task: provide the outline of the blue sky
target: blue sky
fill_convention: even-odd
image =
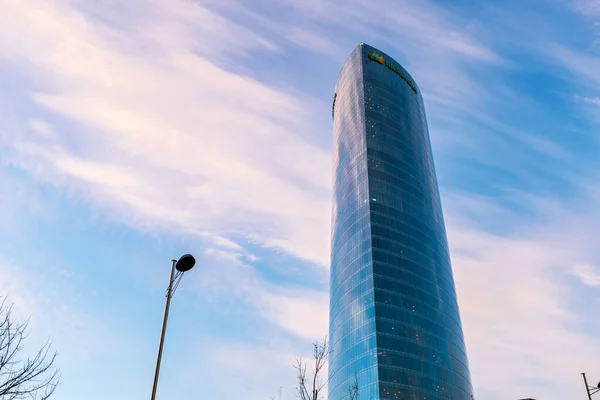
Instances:
[[[189,252],[197,256],[197,267],[186,275],[173,301],[158,398],[265,400],[283,386],[283,400],[294,399],[294,357],[311,353],[310,343],[327,333],[329,224],[331,189],[331,101],[338,70],[354,47],[362,40],[394,56],[415,78],[424,95],[450,243],[474,386],[479,400],[533,397],[547,400],[585,397],[579,373],[586,371],[591,381],[600,381],[599,319],[600,251],[596,232],[600,223],[600,140],[600,3],[596,0],[476,1],[256,0],[139,0],[121,1],[57,0],[0,0],[0,263],[0,287],[14,302],[19,317],[32,317],[32,347],[50,337],[59,355],[64,381],[54,397],[60,400],[149,398],[170,259]]]

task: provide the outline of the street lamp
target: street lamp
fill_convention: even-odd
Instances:
[[[189,254],[185,254],[178,260],[172,260],[169,282],[167,290],[165,307],[157,357],[151,400],[155,400],[160,367],[165,334],[166,330],[171,297],[172,298],[179,284],[184,273],[192,269],[195,264],[195,260],[193,256]]]
[[[592,395],[596,394],[596,393],[600,392],[600,384],[599,382],[597,387],[590,386],[587,381],[587,379],[585,373],[582,373],[583,378],[586,389],[586,390],[588,397],[589,400],[592,400]]]

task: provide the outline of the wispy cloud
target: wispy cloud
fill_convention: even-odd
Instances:
[[[589,286],[600,286],[600,270],[591,265],[583,264],[581,265],[576,265],[573,269],[572,273],[583,283]]]
[[[279,388],[282,387],[282,398],[292,400],[295,396],[295,383],[293,377],[293,365],[300,349],[289,344],[276,340],[261,345],[249,345],[242,343],[222,340],[220,341],[204,341],[200,344],[194,346],[193,350],[189,352],[189,357],[182,361],[183,365],[189,365],[180,379],[180,383],[185,386],[192,382],[200,381],[205,382],[204,388],[217,398],[229,398],[238,396],[243,393],[245,399],[260,400],[272,398],[278,399]],[[201,358],[209,361],[198,368],[196,361]]]
[[[310,260],[326,263],[328,190],[315,197],[314,188],[328,188],[330,180],[326,173],[330,165],[328,152],[303,141],[297,134],[311,127],[302,121],[302,102],[253,79],[220,69],[208,60],[181,48],[178,38],[168,42],[150,42],[150,54],[160,53],[164,61],[158,65],[149,64],[143,57],[125,51],[118,40],[105,32],[107,28],[87,20],[75,10],[45,3],[32,14],[12,2],[13,18],[4,25],[10,36],[28,36],[28,46],[4,43],[5,56],[18,55],[35,74],[45,76],[42,87],[52,91],[34,93],[33,100],[45,108],[70,119],[77,124],[67,132],[62,131],[53,146],[37,146],[25,138],[20,145],[20,158],[26,168],[30,159],[43,165],[48,179],[55,175],[69,177],[71,182],[94,193],[95,198],[133,215],[133,219],[152,220],[159,224],[216,227],[220,230],[240,229],[240,221],[246,233],[261,236],[265,242],[280,246]],[[201,17],[210,19],[210,12],[192,3],[181,2],[180,6],[191,8],[201,15],[174,12],[159,15],[170,24],[184,24],[194,15],[196,25],[203,26]],[[225,36],[240,37],[238,30],[229,30],[219,25]],[[321,226],[322,236],[311,236],[312,226]],[[82,154],[81,147],[74,153],[79,139],[89,144]],[[315,220],[314,209],[323,211]],[[226,51],[233,52],[235,47],[230,45]],[[155,2],[156,7],[164,7],[163,3]]]
[[[596,0],[575,0],[566,2],[572,9],[588,17],[595,17],[600,16],[600,3]]]
[[[195,278],[202,297],[208,296],[218,302],[223,299],[229,303],[242,304],[253,314],[278,327],[289,334],[309,340],[323,336],[327,330],[328,304],[328,295],[325,291],[310,289],[299,286],[286,286],[268,281],[261,276],[252,257],[237,252],[222,250],[208,249],[207,254],[212,256],[219,261],[204,267],[202,274]]]
[[[580,78],[585,78],[587,82],[593,83],[595,85],[600,85],[600,78],[594,73],[600,65],[600,59],[592,54],[582,51],[576,50],[560,45],[549,47],[548,52],[561,62],[565,67],[569,69],[576,79],[575,82],[580,82]]]
[[[0,259],[0,285],[2,289],[2,296],[7,298],[10,303],[14,303],[15,318],[22,323],[29,319],[29,328],[33,334],[29,340],[25,349],[26,354],[35,350],[49,339],[52,343],[52,349],[59,352],[62,356],[60,362],[64,364],[89,362],[103,353],[105,356],[109,352],[114,355],[120,352],[123,344],[115,334],[102,326],[100,322],[86,310],[78,307],[76,294],[65,289],[67,280],[71,279],[69,271],[61,271],[58,266],[53,266],[42,276],[37,276],[29,272],[31,269],[23,259],[20,265]]]
[[[48,124],[47,122],[40,120],[30,120],[29,123],[32,130],[39,135],[47,138],[52,136],[54,132],[53,129],[52,125]]]
[[[584,102],[596,105],[600,105],[600,98],[596,97],[592,98],[585,97],[581,99],[584,101]]]
[[[548,398],[566,398],[572,395],[577,383],[576,371],[582,368],[592,370],[597,364],[589,353],[595,350],[593,329],[599,328],[594,321],[565,299],[577,298],[577,289],[567,282],[572,271],[591,284],[595,271],[588,266],[570,268],[583,255],[595,260],[599,255],[590,241],[598,216],[597,211],[591,213],[594,217],[582,223],[578,211],[572,210],[567,212],[550,214],[545,222],[538,222],[533,229],[525,227],[531,223],[516,214],[506,213],[497,215],[512,220],[513,232],[508,235],[491,234],[476,228],[468,220],[458,221],[451,218],[449,234],[466,337],[470,352],[473,379],[481,393],[498,399],[519,397],[529,393]],[[492,365],[514,366],[519,373],[507,374],[482,373],[493,369]],[[587,333],[567,328],[583,322],[594,324],[594,328]],[[576,225],[568,225],[573,218],[579,219]],[[580,210],[583,216],[590,210]],[[478,213],[470,213],[477,218]]]

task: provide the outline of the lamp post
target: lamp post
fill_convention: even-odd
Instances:
[[[596,393],[600,392],[600,384],[599,382],[597,387],[590,386],[587,381],[587,379],[585,373],[582,373],[583,378],[586,389],[586,391],[589,400],[592,400],[592,395],[596,394]]]
[[[184,273],[192,269],[195,264],[195,260],[193,256],[189,254],[185,254],[178,260],[172,260],[169,282],[167,290],[165,306],[161,331],[157,358],[154,378],[152,391],[151,400],[155,400],[159,375],[161,361],[165,335],[171,298],[172,298],[179,284]]]

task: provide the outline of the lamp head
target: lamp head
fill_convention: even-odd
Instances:
[[[195,263],[195,259],[192,255],[188,254],[184,254],[176,263],[176,267],[177,271],[184,272],[186,272],[190,270],[194,267]]]

